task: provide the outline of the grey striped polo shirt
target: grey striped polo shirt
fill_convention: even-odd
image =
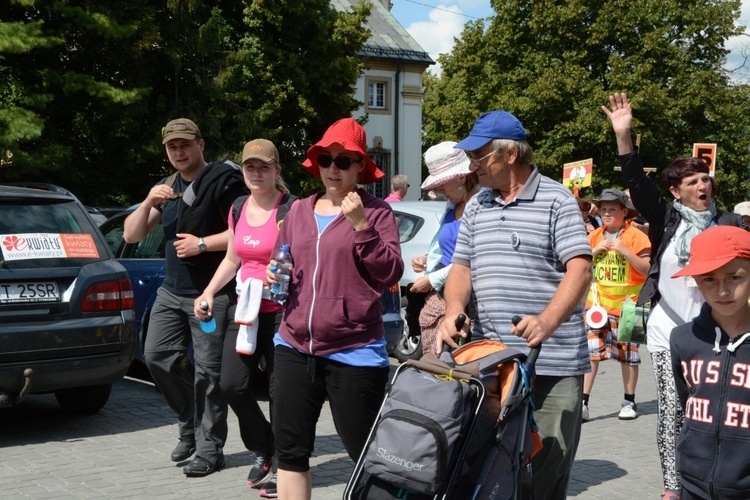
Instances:
[[[452,262],[471,267],[472,285],[477,301],[478,327],[474,335],[501,340],[507,345],[528,351],[523,339],[510,334],[511,318],[515,315],[538,315],[548,306],[565,273],[564,264],[573,257],[592,255],[585,228],[577,202],[568,189],[538,172],[537,166],[532,166],[531,176],[515,199],[506,204],[498,192],[489,188],[484,188],[470,200],[465,209]],[[544,344],[537,365],[537,374],[557,376],[580,375],[591,370],[581,303]]]

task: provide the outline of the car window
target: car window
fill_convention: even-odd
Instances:
[[[114,254],[119,258],[119,251],[124,242],[124,222],[125,216],[117,216],[102,224],[100,228],[108,245]]]
[[[108,255],[98,232],[86,215],[82,207],[74,201],[51,199],[32,198],[21,201],[15,200],[3,203],[0,209],[2,216],[0,220],[0,235],[5,235],[3,241],[6,263],[20,268],[27,267],[75,265],[79,265],[96,260],[107,259]]]
[[[117,258],[130,259],[157,259],[165,257],[164,248],[165,243],[164,236],[163,227],[160,222],[154,228],[144,239],[137,243],[133,244],[129,244],[125,243],[123,238],[124,228],[124,222],[127,214],[121,214],[110,219],[100,227],[110,247],[115,254]]]
[[[424,223],[424,219],[415,215],[398,212],[394,212],[399,232],[399,243],[402,244],[409,241],[414,238],[421,227]]]
[[[145,238],[136,244],[127,246],[123,258],[131,258],[154,259],[165,257],[164,247],[165,243],[164,237],[163,226],[159,223],[154,228]]]
[[[0,234],[41,233],[55,233],[80,234],[84,232],[73,214],[71,210],[80,213],[78,206],[73,203],[46,204],[37,205],[25,204],[7,204],[3,206],[3,216],[0,222]]]

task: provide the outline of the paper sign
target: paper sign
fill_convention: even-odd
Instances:
[[[22,234],[14,234],[0,235],[0,248],[5,261],[53,258],[98,258],[99,254],[92,236],[88,234],[64,234],[42,233],[24,233]]]
[[[564,164],[563,175],[563,185],[570,188],[580,188],[590,186],[592,180],[593,158]]]
[[[717,145],[708,143],[694,143],[692,156],[701,159],[709,166],[709,174],[712,178],[715,176]]]

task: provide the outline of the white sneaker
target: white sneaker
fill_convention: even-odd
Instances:
[[[621,410],[618,416],[618,419],[623,420],[631,420],[636,419],[638,415],[637,410],[637,404],[633,403],[626,400],[622,402]]]
[[[582,421],[588,421],[589,419],[589,410],[588,406],[584,403],[583,402],[582,409]]]

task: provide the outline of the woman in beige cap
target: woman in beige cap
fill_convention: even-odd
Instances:
[[[247,143],[243,150],[242,169],[245,183],[252,195],[235,200],[228,222],[230,233],[226,255],[203,294],[195,300],[194,310],[197,317],[205,320],[212,311],[214,293],[232,280],[237,274],[238,286],[250,279],[265,280],[266,268],[279,232],[282,218],[296,198],[290,195],[282,179],[278,150],[272,142],[264,139],[257,139]],[[241,326],[236,322],[229,325],[225,338],[220,380],[222,393],[237,416],[243,445],[255,455],[246,481],[251,487],[275,490],[275,478],[272,472],[272,459],[274,455],[274,441],[271,425],[265,417],[251,391],[253,374],[257,373],[260,360],[265,359],[265,370],[269,375],[269,398],[273,402],[274,392],[273,370],[274,364],[274,352],[273,337],[281,322],[281,305],[271,300],[264,294],[260,302],[255,341],[237,342]],[[228,315],[234,319],[237,305],[233,304]],[[240,290],[240,301],[244,300],[241,292],[249,293],[250,286]],[[208,304],[208,310],[201,310],[201,301]]]
[[[438,231],[434,236],[426,255],[412,259],[412,266],[415,272],[426,272],[409,289],[409,298],[425,297],[421,301],[424,305],[419,314],[419,323],[423,353],[431,352],[435,354],[434,345],[438,327],[445,313],[445,303],[440,294],[447,278],[464,208],[467,202],[479,189],[477,174],[470,171],[470,160],[463,150],[454,148],[455,142],[446,141],[431,147],[423,154],[430,175],[426,178],[421,187],[426,190],[435,189],[448,200]]]

